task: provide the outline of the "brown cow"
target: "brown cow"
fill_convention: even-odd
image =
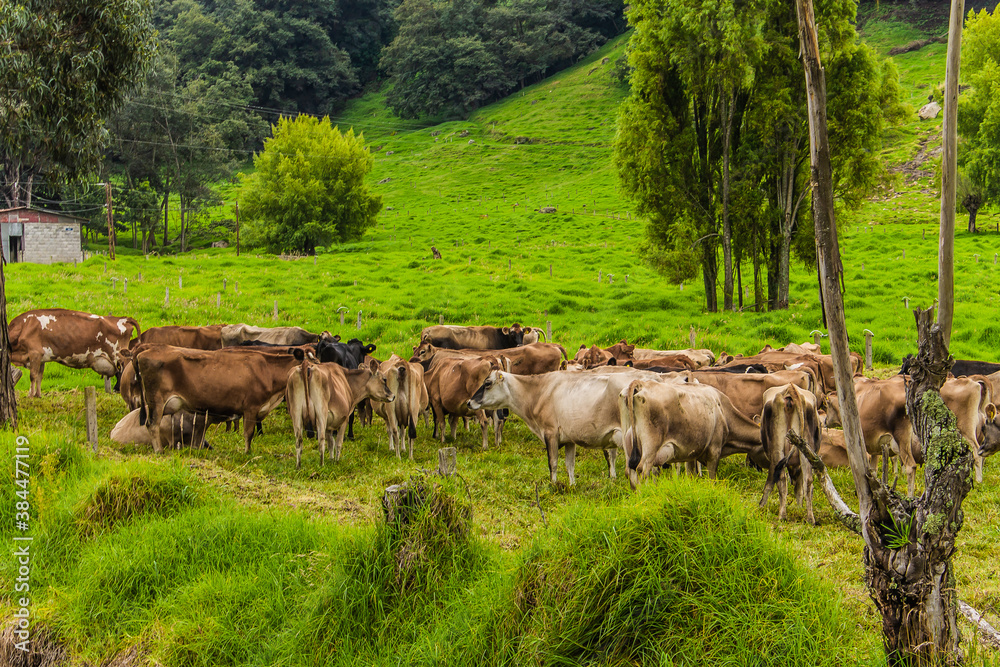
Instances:
[[[624,365],[628,362],[634,362],[633,352],[636,346],[629,344],[623,339],[617,343],[607,348],[599,348],[596,344],[588,348],[582,344],[574,357],[574,361],[582,365],[583,370],[603,365]]]
[[[461,356],[479,358],[494,356],[509,359],[509,372],[521,375],[533,375],[559,370],[566,357],[566,351],[560,344],[538,343],[500,350],[486,350],[464,349],[459,350],[439,349],[426,342],[422,342],[414,350],[411,360],[426,362],[438,355],[457,357]]]
[[[799,450],[786,437],[791,432],[799,436],[813,452],[818,452],[821,439],[819,418],[817,412],[815,395],[792,384],[769,388],[764,393],[764,404],[760,427],[761,443],[769,462],[768,475],[759,506],[764,509],[771,491],[777,483],[779,495],[779,521],[786,518],[787,490],[786,469],[794,484],[797,503],[806,507],[806,517],[810,524],[815,524],[812,501],[813,475],[812,467]]]
[[[829,468],[846,467],[850,467],[850,463],[845,444],[843,431],[839,429],[833,429],[823,428],[821,434],[821,439],[819,455],[824,464]]]
[[[618,403],[623,452],[627,458],[631,485],[634,489],[655,467],[673,463],[701,463],[707,465],[709,477],[715,479],[720,458],[741,452],[748,453],[761,446],[761,435],[757,425],[736,409],[725,395],[713,387],[700,384],[633,380],[619,394]]]
[[[451,433],[452,438],[456,438],[458,418],[474,416],[482,429],[483,450],[488,448],[488,421],[485,412],[480,409],[470,409],[467,403],[491,371],[503,368],[501,360],[495,357],[476,358],[464,357],[452,357],[436,355],[431,361],[423,364],[425,369],[424,378],[435,423],[435,431],[439,436],[442,444],[445,440],[445,418],[450,417]],[[500,424],[495,422],[495,444],[499,446],[502,435]]]
[[[202,326],[177,326],[173,325],[149,328],[144,331],[136,338],[132,340],[129,347],[133,349],[142,344],[155,344],[194,349],[213,350],[222,348],[222,324]]]
[[[692,377],[701,383],[716,387],[726,395],[737,409],[751,419],[762,414],[764,402],[763,397],[767,389],[791,383],[814,394],[817,394],[814,378],[811,374],[800,370],[786,370],[765,374],[752,374],[715,372],[710,369],[702,369],[692,372]],[[821,403],[817,396],[817,404]]]
[[[289,372],[305,358],[303,351],[290,348],[284,352],[264,352],[254,348],[224,348],[220,350],[205,351],[165,346],[141,346],[134,356],[134,364],[142,389],[143,403],[140,414],[142,423],[150,430],[155,452],[160,453],[159,425],[163,415],[186,410],[195,413],[207,412],[212,416],[238,416],[244,419],[243,428],[247,454],[251,453],[251,445],[257,423],[283,400]]]
[[[636,347],[633,351],[633,356],[635,360],[642,360],[675,355],[683,355],[689,358],[696,364],[696,369],[714,364],[716,360],[716,356],[711,350],[705,349],[693,349],[693,348],[673,350],[657,350],[640,348]]]
[[[420,338],[421,343],[428,342],[438,348],[455,349],[477,349],[484,350],[512,348],[522,345],[526,331],[519,324],[515,323],[509,327],[439,325],[428,327],[422,330]]]
[[[9,325],[11,364],[28,367],[30,378],[29,397],[40,397],[45,362],[56,362],[75,369],[89,368],[105,377],[105,389],[110,392],[110,378],[119,376],[121,370],[119,352],[127,348],[133,332],[140,333],[138,322],[130,317],[105,316],[58,308],[28,311],[14,318]]]
[[[332,456],[337,462],[341,459],[342,445],[347,429],[347,422],[358,403],[367,398],[390,402],[394,401],[395,396],[388,388],[385,376],[374,366],[364,366],[355,370],[348,370],[335,363],[316,364],[305,360],[300,366],[292,368],[287,377],[285,395],[296,439],[296,468],[301,467],[303,433],[307,424],[314,425],[320,448],[320,464],[324,465],[327,446],[329,442]],[[336,430],[335,440],[330,443],[330,434]]]
[[[424,370],[422,364],[409,362],[394,354],[386,361],[381,363],[380,370],[386,378],[389,390],[396,395],[396,400],[390,404],[382,402],[373,402],[374,411],[386,421],[390,450],[396,452],[397,458],[401,457],[402,450],[408,446],[409,450],[409,459],[413,459],[413,441],[416,436],[416,424],[420,414],[426,410],[429,404],[429,399],[424,380]]]
[[[649,357],[641,359],[636,359],[633,363],[633,367],[638,369],[663,368],[673,370],[695,370],[700,366],[686,355],[679,354],[656,357]]]
[[[206,429],[213,423],[206,413],[193,414],[189,412],[181,412],[164,416],[160,423],[160,449],[182,447],[201,448],[205,443]],[[140,424],[140,410],[136,408],[130,412],[115,425],[110,434],[110,440],[122,444],[152,445],[150,430]]]

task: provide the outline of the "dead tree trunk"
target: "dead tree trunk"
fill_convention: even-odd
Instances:
[[[955,425],[954,415],[945,407],[938,392],[953,361],[948,356],[944,326],[932,326],[933,310],[917,312],[919,353],[916,364],[920,366],[907,393],[908,413],[924,450],[926,487],[920,499],[903,498],[868,472],[850,369],[841,285],[842,274],[833,208],[832,175],[826,125],[825,83],[812,4],[812,0],[796,0],[808,96],[812,186],[820,278],[847,449],[860,506],[861,530],[865,543],[864,560],[869,593],[882,615],[884,642],[889,666],[960,664],[956,590],[950,562],[956,536],[962,525],[961,503],[971,486],[971,453]]]
[[[5,289],[5,278],[3,268],[4,261],[0,257],[0,427],[8,427],[16,430],[18,426],[18,417],[16,397],[12,375]]]

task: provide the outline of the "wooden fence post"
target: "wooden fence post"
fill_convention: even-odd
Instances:
[[[689,333],[689,338],[690,348],[694,349],[696,342],[696,331],[693,325],[691,325]]]
[[[168,286],[165,290],[164,308],[170,307],[169,306],[169,288]]]
[[[278,304],[277,300],[274,301],[273,310],[273,319],[276,320],[278,319]]]
[[[546,323],[546,340],[551,343],[552,330],[551,321],[547,320]]]
[[[183,287],[182,275],[179,275],[178,278],[178,285],[179,289],[182,289]]]
[[[550,277],[552,277],[553,273],[552,268],[552,264],[550,263],[549,271],[550,273]]]
[[[84,389],[84,396],[86,419],[86,432],[87,438],[96,454],[98,445],[98,431],[96,405],[96,389],[92,386],[86,386]]]
[[[444,323],[444,321],[443,314],[439,314],[439,325],[443,325]]]
[[[864,331],[865,335],[865,370],[872,370],[873,365],[872,341],[874,333],[866,328]]]
[[[362,311],[360,310],[358,311],[357,320],[357,329],[361,330],[362,324]]]
[[[218,310],[219,309],[221,305],[221,293],[217,292],[217,302],[216,306]]]
[[[123,294],[127,296],[128,281],[128,277],[124,278],[123,289]]]

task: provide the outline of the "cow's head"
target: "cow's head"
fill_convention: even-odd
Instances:
[[[372,362],[374,365],[374,371],[372,366],[365,368],[371,374],[365,386],[365,397],[380,402],[391,402],[395,400],[395,395],[389,388],[386,376],[378,369],[378,363]]]
[[[438,349],[429,342],[423,341],[414,349],[413,354],[410,360],[412,362],[425,363],[430,361],[434,356]]]
[[[979,456],[985,457],[993,454],[1000,450],[1000,417],[996,406],[992,403],[988,403],[985,407],[985,419],[982,431],[982,438],[979,443]]]
[[[824,427],[828,428],[837,427],[842,427],[842,422],[839,410],[839,399],[835,391],[825,394],[824,401],[826,415]]]
[[[506,374],[498,369],[489,373],[481,386],[472,396],[467,403],[469,410],[496,409],[507,407],[508,397]]]

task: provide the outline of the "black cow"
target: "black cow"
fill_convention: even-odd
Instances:
[[[989,362],[973,360],[956,360],[950,372],[956,377],[976,375],[990,375],[994,373],[1000,372],[1000,364]],[[907,355],[903,358],[902,367],[898,374],[905,375],[909,375],[914,360],[913,355]]]
[[[734,364],[734,365],[722,367],[712,367],[701,369],[697,369],[692,372],[722,372],[744,374],[766,374],[769,372],[765,366],[761,364]]]
[[[420,343],[427,342],[438,348],[451,349],[477,349],[482,350],[514,348],[522,345],[526,331],[519,324],[515,323],[508,327],[436,325],[422,329]]]

